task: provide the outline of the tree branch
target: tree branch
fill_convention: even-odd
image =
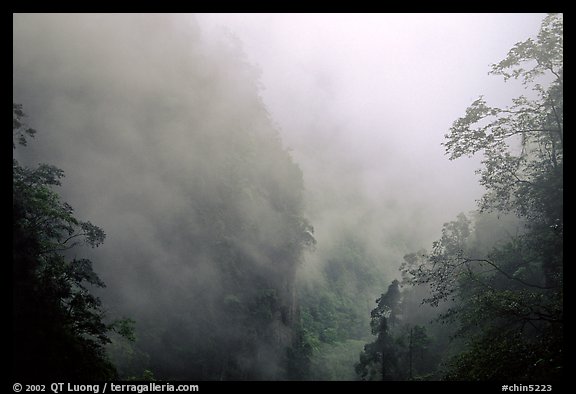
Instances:
[[[528,283],[519,278],[512,276],[503,270],[496,264],[489,260],[485,259],[465,259],[464,262],[466,264],[473,262],[487,263],[493,267],[500,273],[510,280],[514,280],[526,286],[540,289],[547,290],[555,288],[556,287],[547,287]]]

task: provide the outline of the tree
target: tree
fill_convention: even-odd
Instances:
[[[519,216],[525,218],[534,231],[549,233],[548,245],[554,250],[560,249],[563,228],[563,15],[551,14],[545,18],[536,40],[529,39],[514,46],[504,60],[492,66],[491,74],[504,76],[505,81],[511,78],[520,79],[532,97],[522,95],[512,100],[513,104],[505,108],[492,107],[481,97],[466,110],[466,115],[453,123],[444,145],[451,160],[482,151],[484,157],[480,183],[488,190],[480,202],[480,210],[487,211],[516,212]],[[549,284],[558,283],[557,273],[562,265],[561,259],[551,258],[545,264],[546,279]]]
[[[534,251],[538,246],[525,237],[516,236],[507,242],[492,246],[492,251],[485,256],[477,256],[478,248],[475,242],[477,228],[456,243],[454,232],[462,235],[462,231],[450,231],[446,229],[470,228],[461,214],[460,220],[445,225],[442,239],[435,242],[433,252],[407,255],[402,269],[409,284],[429,286],[430,296],[423,301],[436,306],[448,304],[447,312],[440,315],[440,321],[457,325],[456,338],[461,338],[466,345],[462,353],[453,359],[445,375],[449,379],[460,380],[521,379],[556,378],[561,371],[562,337],[562,288],[549,288],[544,285],[541,264],[534,257]]]
[[[413,369],[414,371],[413,365],[419,365],[415,362],[416,358],[421,364],[424,360],[424,356],[430,342],[430,338],[427,334],[426,326],[416,325],[410,328],[409,349],[410,374],[410,378],[413,379]]]
[[[80,221],[74,217],[72,207],[62,201],[52,187],[60,185],[60,179],[64,176],[63,171],[51,165],[41,164],[36,168],[23,167],[13,158],[13,343],[14,377],[33,378],[102,380],[116,377],[115,367],[107,360],[103,346],[110,341],[107,335],[112,329],[129,338],[132,331],[125,320],[108,325],[103,322],[104,313],[99,299],[90,293],[90,286],[104,287],[104,284],[93,270],[91,261],[83,258],[67,258],[67,252],[81,243],[97,248],[104,240],[105,234],[101,229],[89,222]],[[21,105],[13,104],[13,149],[18,145],[26,146],[27,137],[33,137],[36,131],[26,127],[23,121],[24,115]]]
[[[461,214],[456,221],[444,225],[441,239],[433,244],[432,252],[408,255],[402,268],[408,283],[429,285],[432,295],[424,301],[434,305],[451,300],[455,304],[441,318],[459,325],[458,335],[466,340],[467,345],[464,351],[454,359],[446,375],[450,379],[477,380],[502,379],[556,379],[562,375],[563,279],[562,271],[563,221],[563,62],[562,15],[551,14],[545,18],[536,40],[530,39],[515,45],[504,60],[492,66],[492,74],[519,79],[530,91],[531,96],[521,96],[512,100],[513,104],[505,108],[490,107],[481,96],[466,111],[465,116],[455,121],[444,144],[451,159],[482,152],[484,157],[480,183],[488,190],[479,203],[480,213],[493,211],[506,215],[513,212],[524,225],[522,232],[492,246],[492,251],[486,254],[474,242],[474,238],[489,239],[471,226],[472,222]]]
[[[427,350],[431,340],[425,327],[406,320],[404,304],[407,297],[411,296],[410,289],[400,291],[400,284],[399,280],[394,280],[389,287],[387,292],[376,300],[377,305],[371,313],[371,320],[372,334],[378,336],[374,342],[366,345],[355,368],[358,376],[363,380],[405,380],[422,379],[424,375],[432,372],[430,366],[432,360],[428,357]]]
[[[377,306],[371,311],[371,324],[372,334],[376,336],[376,340],[372,343],[368,344],[364,347],[364,352],[360,354],[360,360],[355,368],[358,375],[363,380],[399,380],[402,375],[397,362],[398,357],[394,339],[391,333],[390,322],[397,322],[397,310],[400,299],[399,280],[394,280],[386,293],[376,300]]]
[[[386,293],[381,295],[381,297],[376,300],[377,306],[371,313],[372,322],[371,325],[373,333],[378,330],[377,326],[382,318],[388,319],[390,325],[394,326],[398,320],[398,313],[399,315],[398,307],[401,297],[398,280],[393,280],[391,284],[390,284]]]

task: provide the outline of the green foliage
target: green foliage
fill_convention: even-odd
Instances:
[[[338,381],[350,381],[357,380],[354,367],[358,360],[358,355],[363,349],[365,341],[361,340],[348,339],[348,340],[331,343],[320,343],[317,349],[315,349],[310,361],[310,380],[321,381],[321,380]]]
[[[512,106],[503,109],[488,106],[482,97],[467,109],[465,116],[456,121],[447,135],[446,149],[452,159],[482,151],[484,158],[480,181],[487,191],[480,202],[480,212],[473,223],[462,215],[455,221],[444,225],[441,239],[433,244],[432,252],[407,255],[402,268],[406,283],[428,286],[432,294],[423,301],[436,306],[447,302],[451,307],[439,317],[458,326],[456,335],[464,341],[465,348],[448,363],[444,378],[454,380],[543,380],[558,379],[562,377],[563,279],[563,114],[563,58],[562,15],[551,14],[544,20],[538,37],[516,44],[504,60],[492,66],[492,74],[519,79],[532,90],[532,98],[521,96],[513,100]],[[490,211],[509,216],[516,213],[519,230],[503,239],[495,237],[499,225],[485,214]],[[551,79],[546,87],[536,81],[543,77]]]
[[[400,291],[399,282],[395,279],[389,287],[387,292],[376,300],[376,306],[371,313],[371,318],[372,333],[377,337],[375,341],[366,345],[355,368],[358,377],[362,380],[426,380],[432,376],[438,365],[438,358],[429,350],[435,345],[433,339],[429,336],[427,328],[423,325],[415,324],[409,320],[408,314],[413,290],[408,289]]]
[[[318,341],[324,343],[342,342],[351,339],[355,340],[364,339],[370,334],[369,321],[366,316],[370,310],[369,302],[379,291],[382,284],[381,278],[382,274],[378,269],[378,262],[366,253],[366,248],[359,239],[350,235],[343,235],[339,242],[330,251],[324,264],[322,274],[325,281],[309,287],[303,286],[300,290],[299,296],[302,322],[305,328]]]
[[[501,381],[505,380],[524,381],[541,381],[560,380],[562,376],[562,351],[562,333],[555,330],[547,330],[527,340],[526,333],[516,328],[502,330],[501,328],[486,332],[481,336],[475,337],[464,352],[453,358],[449,364],[445,379],[450,380],[481,381],[492,380]]]
[[[444,239],[449,244],[446,246],[440,240],[431,254],[420,255],[418,259],[408,256],[403,267],[409,283],[429,285],[432,295],[423,301],[436,306],[443,303],[451,303],[449,310],[441,315],[441,320],[458,325],[456,336],[466,340],[468,344],[465,350],[450,363],[453,369],[446,372],[446,378],[463,380],[512,378],[519,379],[530,379],[536,377],[558,378],[561,366],[559,358],[546,356],[549,362],[531,365],[543,356],[540,351],[547,348],[546,353],[562,354],[562,323],[563,319],[561,274],[556,272],[557,284],[550,286],[543,272],[546,260],[542,260],[540,251],[548,246],[534,231],[512,237],[508,241],[493,247],[491,252],[481,258],[472,256],[479,250],[473,240],[485,236],[473,237],[480,230],[477,229],[459,243],[462,248],[452,249],[454,253],[445,253],[454,245],[449,237]],[[522,364],[522,368],[515,369],[505,364],[515,358],[513,365]],[[503,367],[496,371],[493,366],[494,361],[499,359]],[[489,347],[490,351],[477,351]],[[490,231],[489,227],[481,231]],[[512,335],[516,340],[510,341]]]
[[[559,78],[563,68],[563,16],[560,14],[549,14],[543,21],[538,35],[536,41],[529,39],[523,42],[517,43],[509,52],[507,57],[497,64],[492,65],[492,74],[503,75],[506,81],[510,78],[522,79],[524,84],[533,83],[537,77],[550,73]],[[526,69],[519,65],[526,65],[532,68]]]
[[[361,346],[370,337],[370,326],[369,313],[371,308],[370,301],[374,299],[383,285],[382,274],[379,268],[379,261],[369,254],[365,241],[357,235],[344,230],[335,244],[323,250],[325,260],[322,265],[321,278],[301,284],[298,294],[300,308],[300,318],[305,338],[311,349],[309,380],[355,380],[354,368]]]
[[[361,321],[354,319],[359,319],[358,313],[355,306],[347,299],[339,298],[325,288],[314,288],[315,294],[303,293],[303,303],[301,307],[301,317],[303,324],[306,329],[317,341],[325,343],[332,343],[345,340],[352,337],[364,336]]]
[[[286,349],[286,377],[290,380],[309,380],[311,372],[310,362],[313,351],[313,346],[309,341],[310,339],[303,328],[301,324],[298,323],[294,324],[293,331],[294,339],[292,345]]]
[[[20,104],[13,103],[13,148],[17,147],[16,146],[16,142],[14,140],[15,138],[19,145],[26,146],[27,144],[27,137],[34,138],[36,130],[26,127],[24,120],[25,115],[22,108],[22,105]]]
[[[382,329],[381,324],[389,325],[387,324],[394,325],[398,320],[399,308],[398,308],[401,296],[399,288],[399,280],[394,280],[388,288],[388,291],[376,300],[377,307],[372,310],[371,315],[371,330],[373,335],[378,335]]]
[[[260,324],[264,324],[272,322],[280,308],[278,296],[276,289],[271,288],[269,289],[262,289],[258,290],[252,299],[248,309],[250,315],[250,319],[254,319]]]
[[[504,108],[490,107],[481,96],[466,111],[465,116],[454,122],[444,144],[451,160],[482,151],[484,156],[484,167],[478,171],[481,175],[481,184],[488,190],[480,202],[481,210],[515,211],[521,216],[550,225],[562,220],[561,206],[557,202],[562,200],[563,144],[563,15],[551,14],[544,20],[540,33],[535,41],[531,39],[517,44],[503,61],[492,66],[492,74],[502,75],[507,79],[513,77],[521,80],[532,92],[532,97],[520,96],[514,99],[511,106]],[[552,79],[547,87],[537,82],[538,77]]]
[[[431,291],[430,297],[423,300],[434,306],[438,306],[440,302],[445,301],[457,291],[459,284],[459,280],[470,272],[467,265],[461,262],[465,252],[467,239],[471,233],[470,221],[464,214],[460,214],[457,220],[446,224],[443,226],[441,239],[433,243],[433,251],[430,255],[423,251],[406,255],[400,269],[406,283],[413,285],[424,285],[429,287]]]
[[[64,172],[53,166],[42,164],[35,169],[23,167],[13,158],[13,261],[14,377],[62,379],[108,379],[116,377],[116,371],[105,355],[104,345],[109,343],[108,333],[109,327],[103,323],[104,314],[99,299],[90,293],[90,286],[105,287],[103,283],[93,270],[91,261],[81,258],[68,259],[65,252],[82,243],[95,247],[103,242],[105,235],[103,231],[89,222],[81,222],[74,217],[72,206],[60,201],[60,196],[51,189],[59,184]],[[29,129],[21,132],[23,114],[21,105],[13,104],[14,122],[14,137],[20,145],[26,145],[25,134],[33,136]]]
[[[139,349],[137,343],[143,339],[137,336],[133,321],[130,319],[123,319],[113,324],[112,333],[110,336],[111,341],[106,347],[106,351],[114,365],[117,366],[118,378],[122,380],[152,381],[155,380],[153,372],[150,369],[150,356],[146,353]]]
[[[113,322],[109,327],[110,329],[129,341],[130,342],[136,342],[135,329],[135,321],[126,317],[125,319],[120,319]]]
[[[376,302],[377,306],[371,311],[371,324],[372,334],[376,336],[376,340],[364,346],[364,351],[360,356],[360,361],[356,366],[356,372],[361,380],[397,380],[401,379],[402,372],[398,363],[398,350],[392,332],[391,325],[397,318],[400,298],[399,285],[398,281],[394,280],[388,289],[387,293],[383,294]]]

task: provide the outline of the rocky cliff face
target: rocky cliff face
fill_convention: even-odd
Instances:
[[[302,174],[285,149],[259,97],[256,72],[242,60],[242,54],[233,44],[204,42],[190,15],[50,15],[14,15],[14,101],[23,104],[31,126],[43,131],[21,161],[53,163],[67,172],[62,195],[75,207],[79,215],[89,219],[107,232],[107,242],[97,250],[85,250],[108,288],[100,295],[113,317],[126,316],[136,320],[137,351],[145,356],[124,371],[136,375],[148,367],[161,379],[283,379],[285,370],[285,348],[291,344],[295,315],[294,274],[311,228],[302,217]]]

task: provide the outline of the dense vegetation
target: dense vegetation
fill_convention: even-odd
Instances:
[[[454,337],[460,340],[460,350],[446,362],[442,378],[452,380],[535,380],[560,379],[563,369],[563,88],[562,16],[550,15],[544,21],[537,40],[530,39],[515,45],[504,60],[492,66],[492,74],[519,79],[529,90],[527,95],[515,98],[511,106],[504,108],[489,107],[483,98],[476,100],[467,110],[465,116],[457,120],[446,136],[445,148],[451,159],[480,152],[484,155],[483,166],[479,171],[486,193],[479,203],[479,212],[473,221],[462,214],[454,221],[444,225],[441,238],[433,244],[432,252],[421,251],[406,256],[402,269],[405,284],[425,287],[430,293],[423,301],[431,306],[444,308],[439,319],[455,328]],[[359,364],[362,378],[367,376],[365,365],[378,365],[382,369],[376,379],[396,378],[405,379],[407,374],[394,371],[398,358],[389,327],[393,316],[384,311],[394,311],[395,303],[383,296],[372,314],[377,341],[366,347]]]
[[[42,164],[35,168],[22,167],[17,160],[13,160],[13,363],[16,378],[67,378],[91,380],[111,379],[117,377],[116,370],[106,355],[104,345],[110,342],[109,333],[116,327],[123,328],[118,331],[129,337],[128,321],[108,325],[103,322],[103,311],[100,300],[89,291],[89,285],[104,287],[104,284],[93,270],[91,260],[84,258],[70,257],[70,253],[81,241],[95,248],[104,241],[105,233],[93,223],[80,221],[74,217],[72,207],[61,200],[52,187],[59,185],[64,171],[50,165]],[[29,138],[37,132],[25,125],[22,105],[13,104],[13,147],[26,146]]]

